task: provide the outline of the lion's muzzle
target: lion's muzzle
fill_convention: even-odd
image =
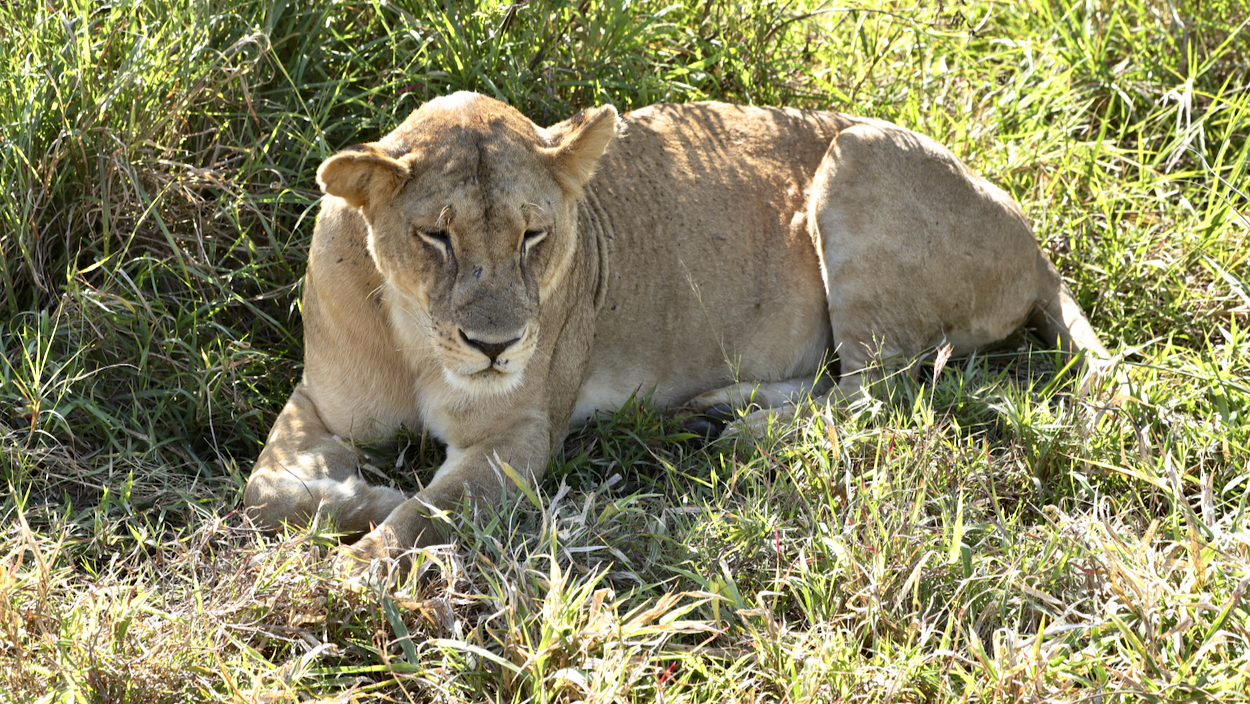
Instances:
[[[502,342],[492,342],[474,337],[470,337],[462,328],[459,332],[461,340],[469,346],[479,351],[488,357],[493,366],[501,355],[509,348],[521,340],[521,334]]]

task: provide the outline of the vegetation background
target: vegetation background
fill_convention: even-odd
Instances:
[[[1250,525],[1248,158],[1250,15],[1240,0],[1065,0],[817,3],[804,0],[359,1],[19,0],[0,5],[0,527],[0,699],[49,702],[324,701],[1245,701],[1250,698]],[[1125,388],[1078,394],[1079,376],[1056,374],[1053,354],[1023,336],[969,360],[925,364],[874,405],[818,409],[811,419],[761,438],[703,446],[641,402],[574,435],[531,501],[456,516],[457,545],[428,554],[422,580],[350,594],[327,574],[325,558],[335,541],[325,527],[266,539],[238,513],[242,486],[269,426],[300,373],[300,281],[318,198],[313,172],[336,149],[380,136],[426,99],[464,88],[500,97],[547,125],[597,102],[628,110],[653,102],[705,99],[834,109],[886,118],[936,137],[1022,202],[1042,241],[1122,365]],[[439,447],[415,434],[373,451],[367,468],[407,488],[439,461]]]

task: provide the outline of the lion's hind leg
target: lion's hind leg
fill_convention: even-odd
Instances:
[[[868,120],[842,131],[832,143],[814,179],[808,219],[823,267],[831,327],[841,362],[840,390],[845,397],[858,398],[875,379],[897,370],[928,349],[949,344],[958,355],[1003,339],[1025,322],[1037,300],[1040,252],[1027,221],[1009,196],[970,170],[949,151],[929,138],[887,123]]]
[[[756,419],[750,423],[753,427],[767,422],[771,414],[780,418],[793,417],[801,404],[811,397],[823,395],[833,388],[832,382],[824,375],[817,377],[812,376],[769,382],[742,382],[703,393],[686,403],[682,410],[685,428],[691,432],[710,437],[717,437],[728,425],[739,426],[747,419]]]

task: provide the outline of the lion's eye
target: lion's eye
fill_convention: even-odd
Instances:
[[[522,252],[527,255],[530,250],[547,236],[547,229],[531,229],[524,232],[522,244]]]
[[[445,230],[437,229],[429,230],[418,230],[417,235],[423,240],[439,251],[445,257],[449,256],[451,252],[451,241],[449,233]]]

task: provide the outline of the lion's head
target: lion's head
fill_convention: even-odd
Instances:
[[[318,170],[318,182],[327,195],[339,197],[361,212],[369,227],[368,247],[404,323],[420,331],[453,387],[475,394],[502,393],[516,387],[537,345],[539,312],[566,274],[576,247],[576,201],[617,129],[618,115],[611,105],[585,111],[564,122],[544,130],[504,103],[472,93],[460,93],[428,102],[381,141],[347,148],[326,161]]]

